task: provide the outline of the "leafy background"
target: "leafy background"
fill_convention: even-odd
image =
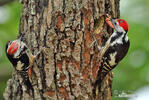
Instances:
[[[127,55],[124,59],[118,66],[118,67],[114,69],[113,88],[112,90],[113,92],[112,100],[146,100],[149,96],[148,97],[149,91],[149,60],[148,62],[149,56],[149,41],[148,37],[149,31],[149,19],[148,21],[149,15],[148,11],[149,7],[149,0],[121,0],[120,4],[121,18],[126,19],[129,24],[129,36],[131,44],[129,51]],[[16,39],[16,38],[18,31],[20,17],[21,11],[21,5],[18,1],[14,1],[4,6],[0,6],[0,100],[3,100],[3,93],[5,89],[7,80],[11,77],[13,69],[12,66],[6,57],[5,52],[5,46],[7,41]]]
[[[15,1],[13,2],[3,6],[0,6],[0,100],[3,100],[3,93],[5,89],[6,85],[7,82],[9,78],[11,78],[12,73],[13,69],[12,66],[8,60],[5,54],[5,47],[6,43],[10,40],[14,40],[16,38],[18,31],[20,17],[21,9],[21,4],[19,2]]]

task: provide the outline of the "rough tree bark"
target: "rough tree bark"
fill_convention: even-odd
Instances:
[[[112,74],[110,73],[105,79],[102,83],[101,91],[97,91],[97,97],[93,99],[92,90],[94,81],[95,83],[98,68],[100,61],[99,51],[95,43],[91,48],[90,45],[93,41],[93,33],[98,39],[98,44],[104,44],[108,35],[113,31],[106,25],[104,15],[108,13],[109,14],[116,18],[119,17],[119,0],[22,0],[21,2],[23,6],[21,19],[19,33],[25,33],[24,41],[32,51],[34,55],[38,50],[45,46],[45,49],[38,57],[35,61],[32,70],[32,75],[31,80],[33,90],[27,90],[27,87],[21,83],[21,77],[15,72],[13,73],[12,78],[8,80],[7,86],[3,97],[7,100],[11,99],[14,100],[21,100],[19,99],[28,100],[33,100],[31,99],[40,100],[102,100],[110,100],[111,95],[112,81]]]

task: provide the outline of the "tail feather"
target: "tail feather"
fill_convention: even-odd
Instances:
[[[98,87],[98,91],[102,90],[101,89],[101,84],[103,80],[102,75],[103,77],[102,73],[103,74],[102,72],[98,72],[97,79],[94,84],[93,89],[92,93],[93,91],[93,97],[96,97],[96,90]]]
[[[109,66],[108,68],[106,63],[106,67],[103,63],[102,61],[101,64],[99,71],[98,69],[98,71],[97,78],[95,79],[97,79],[94,84],[93,89],[92,93],[93,91],[93,97],[96,97],[96,89],[98,89],[98,91],[101,91],[101,84],[105,77],[109,71]]]
[[[23,84],[26,85],[28,91],[29,90],[31,89],[32,91],[33,88],[28,75],[28,70],[20,72],[18,72],[21,76],[23,80]]]
[[[31,83],[29,79],[29,76],[26,80],[25,78],[24,84],[27,86],[27,90],[31,90],[29,89],[33,90],[32,84]]]

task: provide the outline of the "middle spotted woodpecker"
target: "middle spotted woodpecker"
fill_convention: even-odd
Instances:
[[[125,20],[121,19],[113,19],[108,16],[107,15],[106,21],[109,26],[115,29],[115,32],[113,33],[112,34],[107,41],[105,45],[101,50],[100,53],[101,58],[102,56],[101,60],[101,64],[100,64],[96,80],[94,84],[93,91],[93,95],[96,96],[96,90],[97,86],[99,91],[101,88],[101,84],[103,80],[110,71],[115,68],[118,64],[126,55],[128,51],[130,43],[128,37],[128,24]]]
[[[34,60],[40,52],[40,51],[35,55],[32,54],[30,50],[27,46],[22,40],[21,42],[22,36],[20,36],[20,38],[16,40],[12,41],[9,41],[6,45],[6,54],[9,60],[10,61],[17,72],[18,73],[21,75],[24,80],[24,83],[30,87],[29,85],[31,85],[29,79],[29,78],[31,75],[31,67],[33,66],[33,62]]]

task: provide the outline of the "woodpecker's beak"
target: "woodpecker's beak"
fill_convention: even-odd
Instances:
[[[19,45],[15,42],[12,42],[8,48],[7,52],[8,52],[9,55],[13,55],[18,49]]]
[[[113,27],[116,31],[120,31],[119,25],[117,23],[117,19],[112,19],[111,17],[111,20]]]
[[[113,25],[115,21],[113,21],[115,20],[111,18],[112,19],[110,19],[112,23]]]
[[[119,30],[119,27],[116,22],[118,20],[110,18],[106,18],[106,22],[109,26],[117,31]]]
[[[117,26],[116,19],[108,18],[107,17],[106,21],[108,25],[112,28],[116,30],[117,28]]]
[[[18,38],[18,39],[20,42],[23,36],[22,35]]]
[[[116,25],[116,21],[115,20],[111,18],[111,21],[112,23],[114,29]]]

